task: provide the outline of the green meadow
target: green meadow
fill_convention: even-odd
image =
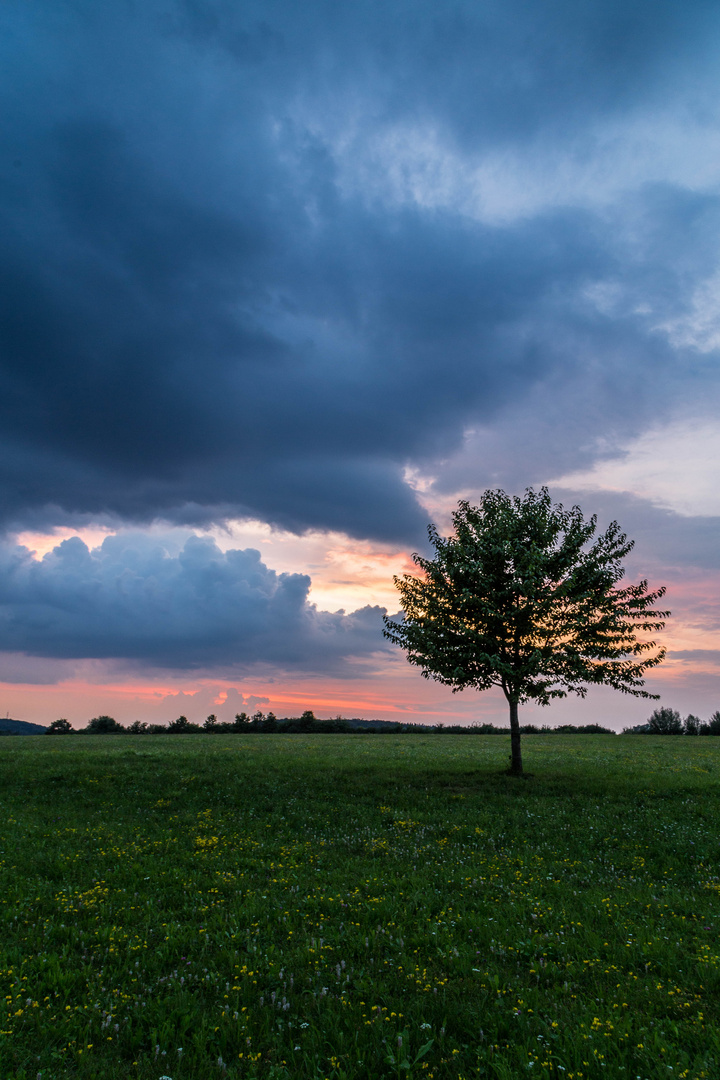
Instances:
[[[73,1077],[202,1080],[248,1077],[339,1080],[513,1078],[710,1078],[720,1077],[720,847],[720,739],[683,737],[525,736],[523,744],[528,780],[503,776],[509,748],[505,737],[427,735],[93,736],[3,738],[1,744],[0,990],[6,996],[0,1031],[1,1080]]]

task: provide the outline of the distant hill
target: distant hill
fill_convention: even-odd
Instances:
[[[0,718],[0,735],[31,735],[44,734],[47,728],[42,725],[5,718]]]

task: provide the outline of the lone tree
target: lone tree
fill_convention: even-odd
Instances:
[[[561,504],[553,505],[546,487],[537,492],[529,488],[521,499],[497,489],[485,492],[477,508],[462,500],[453,515],[454,535],[443,539],[433,524],[427,529],[436,558],[412,557],[424,574],[395,577],[405,618],[397,622],[385,617],[385,636],[406,650],[409,662],[422,668],[422,675],[452,687],[454,693],[471,686],[480,691],[499,685],[509,703],[511,736],[510,773],[522,775],[522,764],[518,704],[532,700],[544,705],[571,692],[584,698],[589,684],[605,684],[637,697],[657,698],[642,689],[644,672],[662,662],[666,651],[651,640],[638,640],[637,634],[661,630],[669,612],[652,610],[665,588],[650,593],[647,581],[618,588],[625,572],[620,562],[634,547],[615,521],[595,540],[596,517],[585,520],[579,506],[566,511]]]

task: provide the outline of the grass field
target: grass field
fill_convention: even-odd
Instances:
[[[593,1078],[720,1077],[720,912],[720,738],[537,736],[524,738],[527,781],[501,776],[509,748],[504,737],[401,736],[35,737],[2,739],[0,773],[2,806],[0,988],[6,996],[0,1036],[1,1080],[72,1077],[202,1080],[227,1077],[300,1078]]]

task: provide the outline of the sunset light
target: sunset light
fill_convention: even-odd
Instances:
[[[720,3],[707,0],[3,0],[0,4],[0,840],[0,1080],[701,1080],[720,1080],[720,178]]]
[[[491,488],[515,494],[547,485],[554,500],[621,526],[634,541],[627,578],[668,586],[667,659],[647,683],[674,707],[699,713],[720,706],[718,548],[720,280],[716,247],[718,184],[716,27],[709,8],[619,25],[603,6],[502,16],[500,8],[379,16],[361,7],[237,9],[211,1],[172,3],[156,17],[154,5],[44,16],[44,5],[7,4],[5,245],[4,460],[0,570],[0,708],[13,717],[47,725],[66,712],[79,727],[97,712],[170,718],[179,708],[200,718],[224,689],[221,712],[250,699],[283,716],[310,707],[322,716],[415,717],[420,723],[502,721],[502,702],[424,681],[382,634],[384,618],[400,611],[393,578],[413,571],[412,552],[427,553],[429,523],[447,535],[459,499],[475,503]],[[557,707],[575,719],[601,719],[614,730],[645,717],[646,705],[591,691],[587,699]]]

